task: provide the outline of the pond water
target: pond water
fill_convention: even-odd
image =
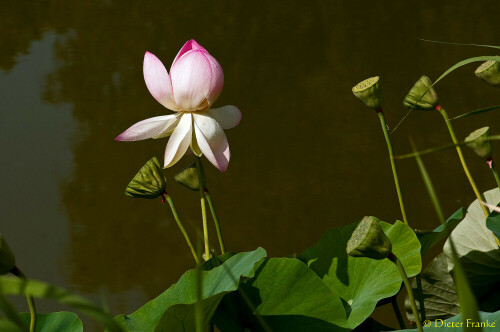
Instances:
[[[483,44],[499,44],[498,0],[482,1],[481,5],[454,1],[355,1],[268,2],[176,1],[40,1],[6,2],[0,14],[0,79],[2,163],[1,229],[17,256],[18,265],[31,277],[63,286],[100,302],[104,296],[113,314],[130,313],[174,283],[186,269],[193,268],[192,260],[168,208],[159,201],[131,199],[122,194],[133,174],[153,155],[162,161],[166,140],[150,140],[132,143],[115,142],[113,138],[137,121],[166,113],[165,109],[151,97],[143,81],[142,63],[145,50],[156,54],[168,67],[183,43],[193,37],[220,61],[225,75],[225,89],[214,106],[237,105],[244,115],[241,124],[227,133],[232,155],[228,170],[224,175],[204,161],[229,251],[248,251],[262,245],[271,257],[297,253],[317,242],[325,230],[373,215],[391,223],[401,217],[385,144],[377,117],[352,96],[351,87],[364,78],[381,75],[387,121],[391,130],[406,111],[401,102],[408,90],[423,73],[434,79],[450,66],[466,57],[495,54],[491,49],[442,45],[424,42],[416,38]],[[454,73],[436,88],[450,116],[499,103],[499,91],[474,78],[472,65]],[[424,157],[447,215],[475,199],[454,152],[450,150]],[[421,149],[451,142],[443,122],[437,112],[414,112],[392,136],[396,154],[410,152],[410,134]],[[439,225],[413,159],[398,162],[411,227],[429,230]],[[169,179],[191,160],[187,157],[166,172],[169,190],[193,238],[200,225],[199,194],[184,189]],[[493,133],[500,133],[498,112],[454,122],[460,139],[476,128],[490,124]],[[484,191],[496,185],[483,162],[468,151],[464,152],[479,187]],[[375,317],[387,325],[398,326],[389,308],[378,308]],[[41,311],[61,309],[56,305],[42,301],[39,305]],[[216,244],[215,229],[211,229],[211,241]]]

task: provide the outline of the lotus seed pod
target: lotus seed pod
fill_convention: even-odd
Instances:
[[[166,188],[166,180],[159,162],[157,158],[153,157],[141,168],[128,185],[125,191],[125,195],[131,197],[153,199],[163,194]]]
[[[186,167],[179,172],[174,178],[175,181],[180,184],[194,191],[198,191],[199,189],[199,184],[198,173],[196,167],[196,163],[192,163]]]
[[[2,234],[0,234],[0,275],[6,274],[10,272],[15,266],[15,257],[9,246],[4,238]]]
[[[468,147],[469,147],[479,156],[483,158],[487,158],[491,157],[492,149],[492,145],[490,140],[485,140],[491,135],[489,127],[484,127],[474,131],[465,138],[465,141]]]
[[[428,77],[424,75],[416,82],[409,92],[405,98],[403,103],[405,107],[409,109],[424,110],[433,110],[438,104],[438,96],[436,92],[432,86],[432,82]]]
[[[476,70],[475,73],[478,77],[482,79],[489,84],[495,87],[500,87],[500,63],[497,61],[489,60],[480,65]]]
[[[352,89],[353,94],[358,98],[363,101],[365,105],[371,108],[376,109],[380,108],[382,103],[382,95],[378,75],[367,79],[359,83],[355,86]]]
[[[347,244],[346,250],[348,255],[356,257],[367,257],[379,260],[388,257],[392,250],[392,245],[389,239],[382,229],[379,224],[380,220],[372,216],[365,216],[360,222],[352,234]]]

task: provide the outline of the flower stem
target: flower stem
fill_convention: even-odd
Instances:
[[[438,110],[444,119],[448,128],[451,137],[454,144],[455,144],[456,150],[460,160],[465,173],[476,196],[479,201],[485,201],[483,196],[478,189],[474,181],[466,163],[460,146],[456,137],[453,127],[449,118],[444,108],[441,107],[441,105],[437,105],[435,109]],[[481,204],[481,207],[486,217],[489,215],[489,212],[484,205]]]
[[[215,225],[219,242],[221,251],[222,255],[223,254],[225,253],[225,247],[222,233],[219,220],[215,208],[211,195],[207,188],[205,188],[205,196],[209,205],[211,212]]]
[[[196,156],[195,158],[199,182],[199,188],[201,204],[202,215],[203,225],[204,243],[205,249],[205,258],[206,260],[210,259],[210,251],[208,233],[208,228],[207,221],[205,197],[204,188],[203,174],[201,162],[201,158]]]
[[[407,226],[408,224],[405,208],[403,201],[397,170],[394,158],[393,149],[391,141],[389,135],[383,111],[381,108],[376,110],[378,114],[386,142],[390,158],[391,165],[395,184],[397,192],[400,207],[402,215],[403,221]]]
[[[189,236],[182,223],[180,220],[177,210],[171,196],[166,193],[164,193],[164,197],[168,203],[170,207],[175,220],[188,245],[195,260],[197,264],[200,264],[200,260],[194,248]]]
[[[487,159],[487,162],[495,178],[497,185],[497,186],[500,190],[500,178],[498,173],[494,162],[492,157],[491,157]],[[498,246],[500,246],[500,241],[496,235],[494,234],[495,239]],[[483,206],[483,204],[480,205]]]
[[[395,263],[403,280],[405,287],[406,287],[412,310],[415,320],[416,325],[419,332],[423,332],[423,331],[418,311],[416,307],[416,304],[412,288],[406,273],[402,264],[398,258],[393,254],[389,255],[389,259]]]
[[[30,312],[30,326],[29,330],[30,332],[34,332],[35,331],[36,323],[36,308],[34,300],[32,296],[26,296],[28,305]],[[13,274],[22,279],[27,279],[25,274],[16,266],[15,266],[11,272]]]
[[[406,329],[406,326],[403,318],[399,308],[398,306],[397,299],[396,295],[391,298],[391,303],[397,319],[401,329]]]
[[[494,162],[492,158],[490,156],[487,161],[490,168],[491,169],[496,181],[498,187],[500,190],[500,178],[498,173]]]

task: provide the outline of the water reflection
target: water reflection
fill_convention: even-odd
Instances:
[[[195,38],[217,58],[224,69],[226,85],[217,105],[237,104],[244,113],[241,125],[227,132],[232,154],[228,172],[224,176],[207,163],[209,182],[222,221],[228,248],[237,251],[263,246],[272,255],[284,255],[300,251],[315,242],[327,228],[350,223],[369,213],[391,222],[400,216],[383,140],[375,114],[363,107],[350,93],[351,87],[361,79],[377,74],[382,76],[388,121],[392,127],[404,112],[401,101],[410,86],[423,73],[435,77],[452,64],[466,57],[486,53],[483,49],[434,45],[417,41],[416,37],[491,44],[500,39],[500,31],[494,28],[496,22],[495,1],[486,1],[475,9],[464,3],[407,2],[401,3],[334,1],[314,4],[290,3],[201,1],[194,3],[157,1],[153,4],[136,1],[104,1],[68,2],[38,1],[36,6],[14,5],[7,21],[14,38],[1,28],[7,51],[0,56],[0,67],[5,70],[13,69],[18,54],[26,53],[31,42],[40,38],[46,29],[57,31],[60,37],[54,47],[58,66],[44,80],[44,100],[52,104],[68,103],[72,105],[72,116],[80,129],[72,141],[73,155],[72,175],[60,182],[60,196],[69,226],[68,247],[60,247],[62,257],[59,268],[71,286],[85,293],[96,293],[102,284],[112,294],[113,312],[129,312],[167,287],[194,264],[169,212],[159,201],[134,200],[123,196],[124,185],[153,154],[162,159],[166,140],[123,143],[113,141],[115,136],[139,120],[166,112],[149,94],[142,79],[142,57],[148,49],[168,64],[186,39]],[[430,172],[434,176],[445,211],[450,213],[473,198],[454,151],[425,158]],[[438,89],[444,105],[454,114],[497,103],[498,91],[473,78],[469,69],[454,74],[455,79],[444,82]],[[418,175],[412,160],[399,163],[410,222],[423,228],[433,228],[437,222]],[[431,146],[450,142],[438,114],[413,114],[394,136],[396,152],[408,152],[407,135],[412,134],[420,146]],[[199,225],[198,196],[169,181],[169,189],[177,203],[182,217],[193,225]],[[499,115],[489,115],[457,123],[457,130],[462,137],[473,129],[500,119]],[[487,190],[495,184],[481,163],[470,154],[470,165],[480,187]],[[169,176],[189,161],[185,157],[175,169],[166,171]],[[59,159],[59,150],[53,149],[50,158]]]

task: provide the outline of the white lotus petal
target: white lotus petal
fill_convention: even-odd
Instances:
[[[230,157],[230,153],[227,139],[223,130],[216,120],[209,116],[204,114],[193,114],[194,120],[194,126],[197,142],[200,149],[209,161],[220,170],[224,173],[226,171]]]
[[[229,129],[234,127],[240,123],[242,115],[239,109],[235,106],[231,105],[228,105],[223,107],[219,108],[210,109],[206,111],[206,114],[215,119],[220,125],[224,129]]]
[[[176,120],[175,119],[179,114],[172,114],[170,115],[160,116],[147,119],[139,122],[135,124],[129,128],[124,132],[114,139],[120,141],[134,141],[147,139],[158,135],[164,131],[170,123],[172,119]]]
[[[184,113],[172,135],[170,138],[166,147],[164,165],[165,168],[173,165],[183,156],[190,144],[192,137],[192,116],[188,113]]]

